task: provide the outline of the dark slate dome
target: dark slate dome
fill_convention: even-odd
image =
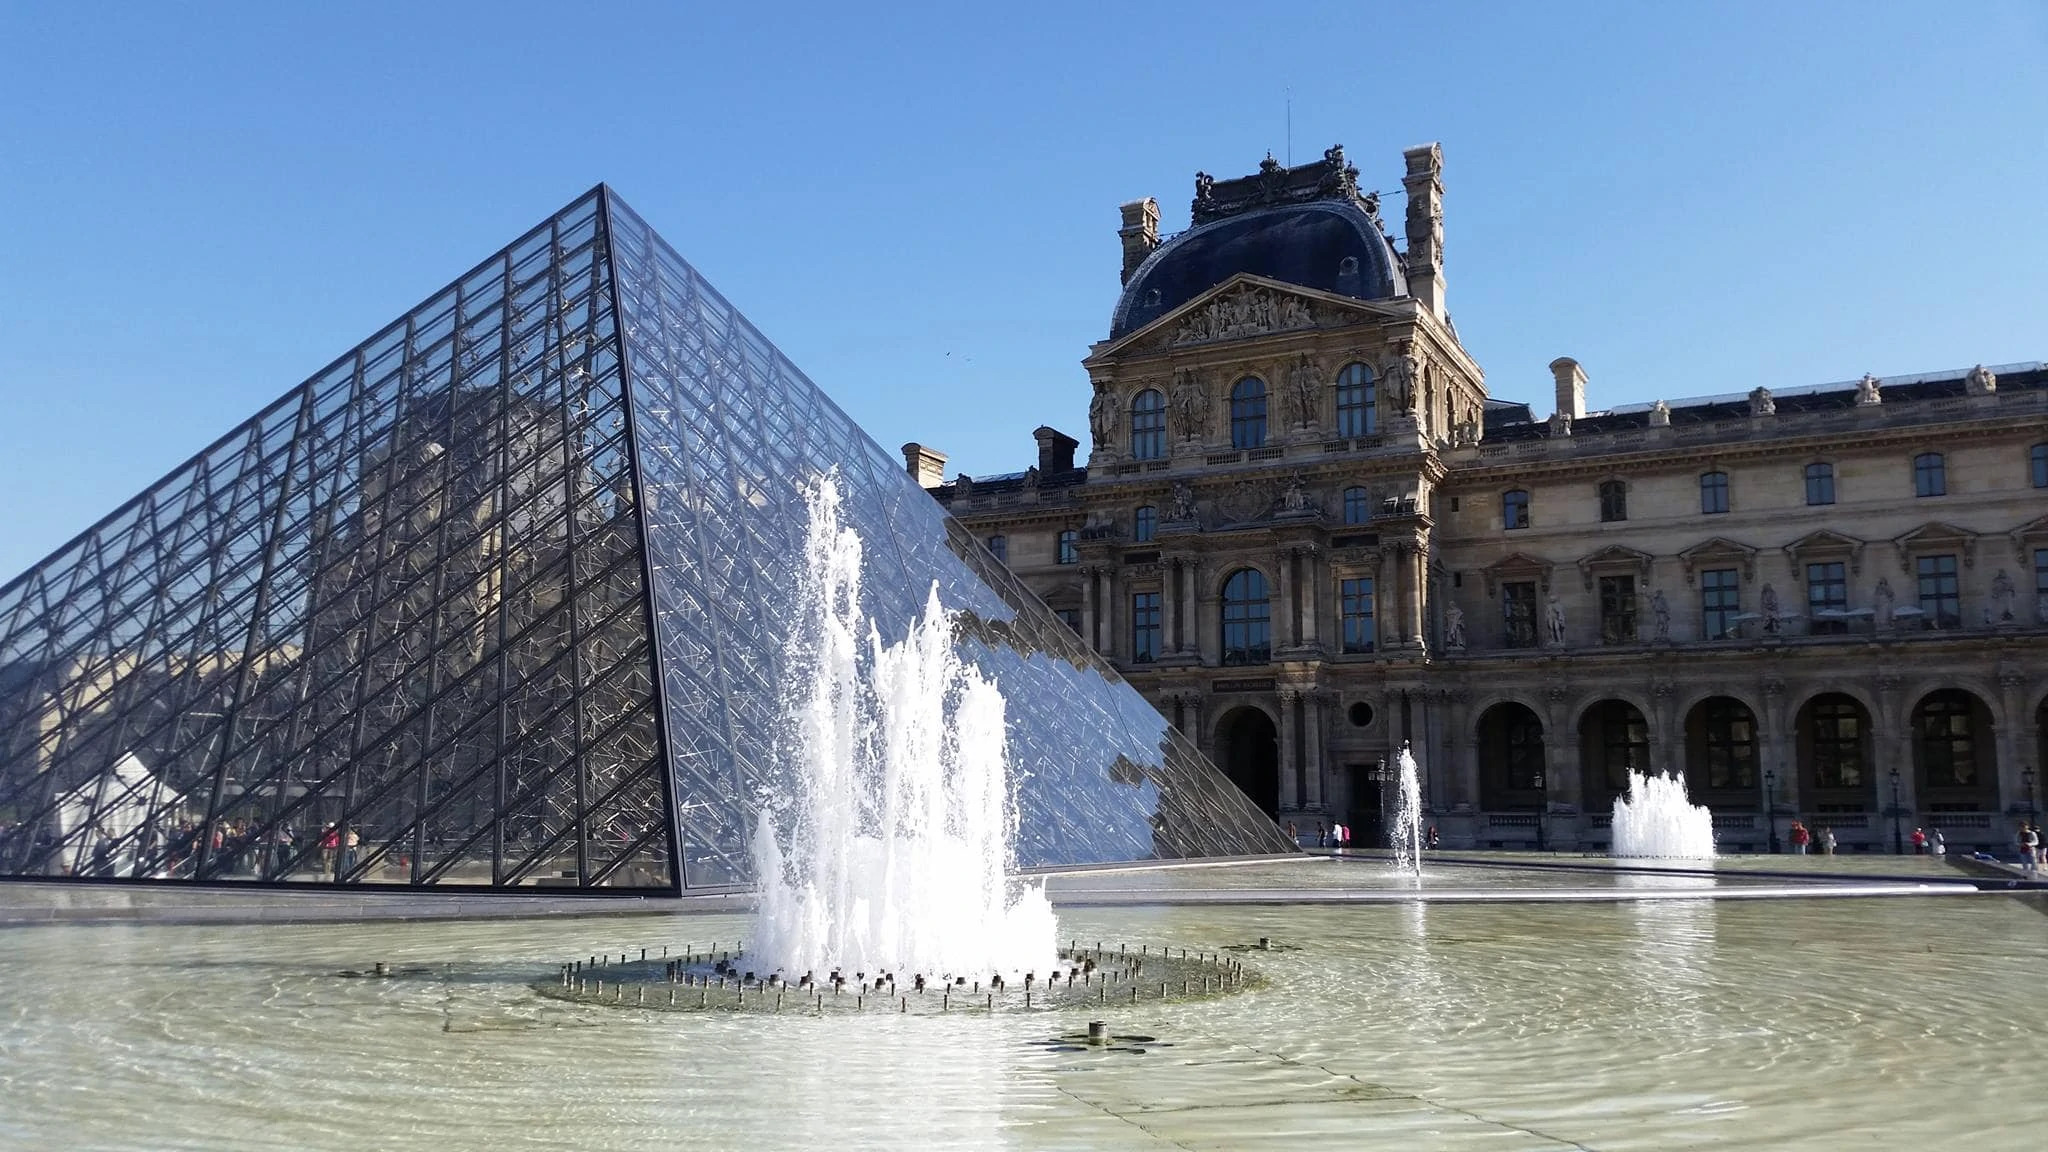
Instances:
[[[1408,294],[1398,260],[1376,217],[1377,196],[1357,194],[1354,169],[1344,166],[1341,149],[1331,149],[1324,161],[1289,169],[1268,160],[1258,175],[1221,183],[1198,174],[1192,228],[1155,249],[1131,275],[1113,313],[1110,337],[1116,339],[1138,329],[1236,274],[1245,273],[1364,300],[1385,299]]]

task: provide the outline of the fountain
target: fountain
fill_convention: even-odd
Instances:
[[[1057,954],[1055,916],[1040,887],[1010,879],[1017,814],[1007,750],[1004,698],[994,683],[957,655],[952,618],[932,586],[923,615],[899,641],[884,640],[861,606],[862,541],[841,522],[837,477],[827,474],[811,491],[805,567],[797,588],[800,619],[788,645],[789,730],[779,756],[777,785],[763,790],[753,848],[760,884],[750,960],[762,972],[902,972],[977,979],[1053,971]]]
[[[1615,857],[1683,859],[1712,859],[1715,855],[1712,815],[1708,808],[1690,803],[1683,778],[1672,774],[1630,772],[1627,795],[1614,801],[1610,855]]]
[[[1418,765],[1408,744],[1404,743],[1396,761],[1398,787],[1390,830],[1390,837],[1397,871],[1414,876],[1420,876],[1424,836],[1422,802]]]

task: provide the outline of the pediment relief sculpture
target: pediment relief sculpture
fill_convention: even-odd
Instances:
[[[1645,578],[1649,575],[1654,559],[1651,554],[1619,545],[1613,545],[1581,558],[1576,563],[1586,590],[1592,590],[1596,573],[1608,572],[1631,571]]]
[[[1683,567],[1687,585],[1694,584],[1697,571],[1701,568],[1720,563],[1733,563],[1741,568],[1743,581],[1748,582],[1755,579],[1757,549],[1725,538],[1716,537],[1678,553]]]
[[[1893,539],[1901,569],[1911,573],[1915,556],[1944,548],[1951,548],[1960,551],[1965,568],[1974,565],[1978,537],[1976,533],[1940,522],[1930,522]]]
[[[1309,303],[1298,297],[1255,287],[1246,287],[1213,299],[1186,314],[1174,329],[1168,343],[1175,346],[1241,338],[1313,327],[1315,322]]]
[[[1786,545],[1783,550],[1792,561],[1795,578],[1805,579],[1802,566],[1805,562],[1833,557],[1847,557],[1851,573],[1859,573],[1866,541],[1827,529],[1819,529]]]
[[[1550,588],[1554,565],[1549,561],[1517,552],[1507,556],[1482,570],[1486,594],[1490,597],[1496,594],[1501,582],[1533,579],[1538,585],[1539,592],[1547,593]]]

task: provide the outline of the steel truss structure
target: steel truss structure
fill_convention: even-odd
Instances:
[[[907,629],[935,581],[946,606],[962,612],[961,652],[1000,684],[1009,703],[1012,760],[1030,773],[1021,792],[1021,865],[1051,865],[1288,851],[1279,832],[610,190],[600,185],[311,378],[0,591],[0,875],[214,883],[681,892],[747,883],[753,790],[765,786],[785,705],[781,666],[811,480],[838,469],[847,518],[866,540],[868,611],[888,628]]]

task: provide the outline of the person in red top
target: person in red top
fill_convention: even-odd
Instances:
[[[1803,855],[1807,854],[1811,837],[1807,828],[1800,821],[1794,820],[1791,826],[1789,836],[1793,854],[1798,855]]]
[[[1928,839],[1922,827],[1916,827],[1909,838],[1915,854],[1926,854]]]

